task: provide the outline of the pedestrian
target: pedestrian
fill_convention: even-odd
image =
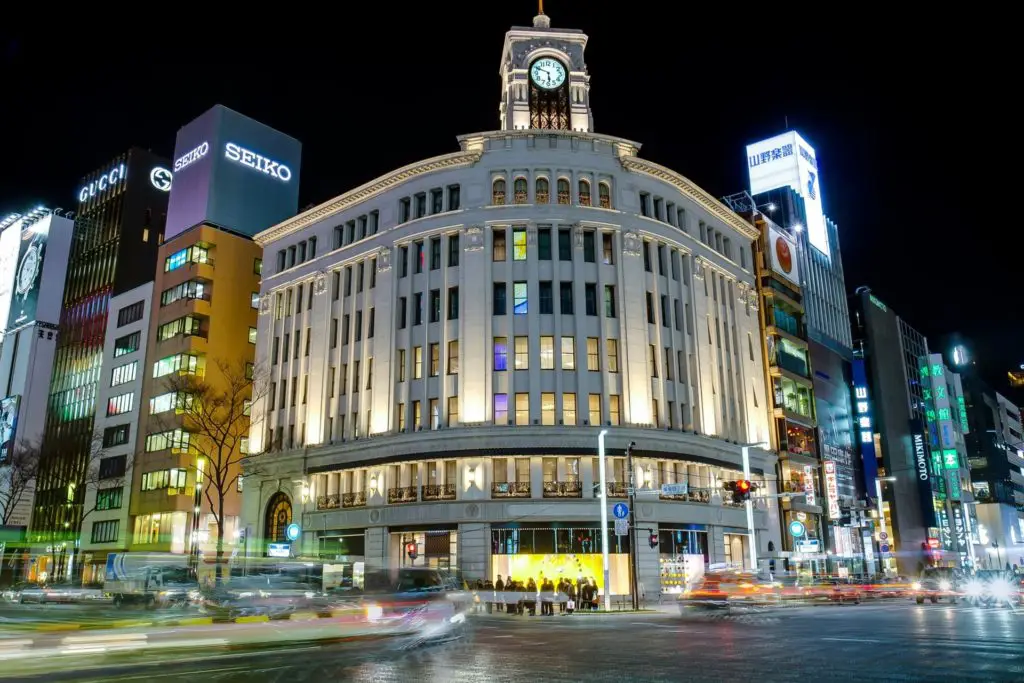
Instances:
[[[502,579],[502,575],[498,575],[496,584],[495,585],[495,602],[497,603],[499,613],[503,609],[505,602],[504,598],[505,584]]]
[[[495,587],[493,583],[489,578],[484,583],[484,590],[486,597],[486,603],[485,608],[487,614],[492,614],[494,603],[494,591]]]
[[[576,589],[571,580],[567,579],[565,583],[565,587],[568,598],[567,601],[567,611],[570,615],[574,612],[575,608],[577,593]]]
[[[544,616],[549,616],[553,615],[554,601],[554,585],[550,578],[544,578],[541,588],[543,604],[542,602],[543,612]]]
[[[531,576],[526,586],[526,601],[530,616],[536,616],[536,608],[538,588],[535,581]]]

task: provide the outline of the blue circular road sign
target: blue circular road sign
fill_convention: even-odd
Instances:
[[[301,530],[300,526],[296,523],[290,523],[286,528],[286,536],[289,541],[294,541],[298,540],[301,534]]]
[[[626,518],[629,512],[628,506],[623,503],[617,503],[613,508],[613,513],[616,519],[622,519]]]
[[[806,529],[804,524],[798,520],[793,520],[789,525],[789,530],[792,536],[797,537],[804,536]]]

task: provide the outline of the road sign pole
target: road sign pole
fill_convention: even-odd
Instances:
[[[639,609],[637,558],[638,554],[636,540],[635,498],[636,486],[632,456],[633,443],[631,442],[626,449],[629,486],[628,498],[629,502],[629,538],[630,542],[629,551],[632,606],[635,611]]]
[[[603,587],[605,611],[610,611],[609,561],[608,519],[607,500],[606,465],[605,439],[608,429],[602,429],[598,436],[598,442],[600,477],[600,492],[598,496],[600,506],[602,559],[603,575]]]

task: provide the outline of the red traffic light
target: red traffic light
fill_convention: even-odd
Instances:
[[[417,546],[415,542],[409,542],[405,544],[405,548],[407,555],[410,560],[415,560],[418,555],[417,550]]]
[[[736,482],[736,490],[742,493],[749,493],[751,489],[751,482],[746,480],[740,480]]]
[[[649,535],[649,544],[652,549],[658,546],[659,541],[659,537],[657,532],[651,532]]]

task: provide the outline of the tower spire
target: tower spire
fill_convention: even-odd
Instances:
[[[544,12],[544,4],[543,0],[538,0],[538,15],[534,17],[533,24],[534,28],[550,28],[550,19]]]

